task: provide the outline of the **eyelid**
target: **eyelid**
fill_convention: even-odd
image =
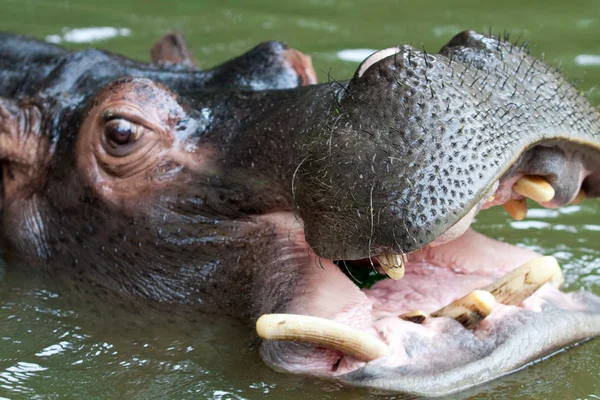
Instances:
[[[158,127],[151,123],[138,112],[136,110],[132,110],[121,108],[110,108],[101,113],[101,117],[105,124],[110,121],[120,119],[122,119],[130,122],[144,127],[150,130],[157,131],[158,133]]]

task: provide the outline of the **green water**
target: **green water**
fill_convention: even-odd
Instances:
[[[337,79],[348,78],[358,63],[339,60],[338,51],[352,49],[377,49],[405,43],[435,51],[455,33],[465,29],[506,31],[522,35],[536,45],[534,53],[563,66],[570,79],[582,79],[582,91],[600,84],[600,65],[577,65],[578,54],[600,55],[600,4],[596,1],[374,1],[314,0],[241,2],[222,0],[146,1],[84,1],[0,0],[0,30],[18,32],[54,40],[76,49],[96,46],[146,61],[151,43],[168,30],[182,31],[203,68],[238,54],[265,39],[281,39],[311,55],[320,80],[326,79],[328,71]],[[73,304],[36,276],[26,275],[8,266],[0,267],[0,399],[45,399],[74,398],[129,399],[245,399],[343,399],[376,398],[377,394],[342,387],[337,384],[272,372],[261,363],[248,340],[248,329],[235,321],[209,316],[170,319],[148,312],[135,315],[99,304]],[[490,210],[478,216],[477,227],[487,235],[558,257],[565,270],[567,290],[588,289],[600,295],[600,203],[592,201],[557,211],[534,209],[525,222],[511,222],[502,210]],[[539,364],[464,394],[461,398],[494,399],[600,399],[600,341],[596,340],[559,354]],[[73,28],[114,27],[118,36],[91,43],[87,42],[71,43],[79,38]],[[596,105],[600,104],[600,90],[589,95]]]

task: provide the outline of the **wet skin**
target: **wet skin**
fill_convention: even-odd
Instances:
[[[485,238],[468,227],[479,209],[523,199],[512,186],[525,175],[543,176],[556,194],[541,205],[559,207],[571,203],[582,189],[589,198],[600,194],[600,115],[559,73],[511,42],[466,31],[452,39],[438,54],[426,54],[406,46],[385,50],[365,59],[351,80],[317,85],[309,58],[274,41],[213,69],[200,71],[179,35],[167,35],[152,48],[153,64],[144,64],[95,50],[72,53],[59,47],[12,35],[0,36],[0,157],[2,161],[2,237],[7,256],[20,260],[19,267],[45,271],[76,291],[90,292],[103,301],[147,301],[159,308],[178,307],[230,315],[253,324],[259,316],[269,313],[305,314],[334,320],[368,333],[388,345],[392,354],[367,363],[341,350],[293,342],[266,340],[260,343],[260,356],[277,370],[335,377],[351,384],[439,396],[485,382],[560,348],[600,333],[600,300],[589,293],[563,294],[549,284],[520,305],[497,305],[489,317],[472,331],[450,318],[429,318],[421,324],[396,318],[404,312],[419,309],[431,312],[540,255]],[[332,261],[367,260],[385,254],[408,255],[404,281],[383,280],[369,290],[359,290]]]

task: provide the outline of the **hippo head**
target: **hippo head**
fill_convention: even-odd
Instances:
[[[256,325],[260,357],[276,370],[336,378],[353,385],[434,396],[447,394],[489,381],[569,345],[600,333],[600,298],[585,292],[566,294],[558,290],[563,280],[556,259],[487,238],[469,228],[479,210],[502,204],[517,220],[526,217],[526,197],[552,209],[600,194],[600,114],[558,72],[506,40],[463,31],[435,55],[405,46],[384,50],[366,58],[350,81],[294,87],[315,79],[308,58],[272,44],[256,58],[264,69],[237,62],[214,70],[200,71],[187,58],[172,65],[143,65],[101,52],[69,53],[54,47],[39,49],[37,84],[16,68],[10,73],[37,90],[0,93],[0,155],[3,161],[2,233],[7,252],[61,280],[75,291],[93,292],[104,299],[147,299],[159,308],[186,307],[203,311],[220,311]],[[342,270],[346,263],[360,263],[392,277],[360,290]],[[189,53],[165,47],[170,57]]]

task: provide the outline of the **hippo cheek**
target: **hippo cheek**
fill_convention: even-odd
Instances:
[[[335,121],[317,137],[294,174],[296,209],[302,221],[290,214],[264,217],[280,229],[281,241],[292,240],[296,248],[306,248],[298,262],[296,288],[289,302],[257,320],[257,332],[263,339],[260,356],[277,370],[334,377],[350,384],[430,396],[442,396],[497,378],[578,341],[600,334],[600,298],[586,292],[564,294],[559,289],[564,278],[555,259],[485,237],[469,227],[479,210],[502,204],[517,220],[527,215],[526,198],[551,209],[596,196],[600,186],[599,113],[554,71],[509,43],[469,32],[456,36],[439,54],[429,55],[407,47],[384,51],[365,61],[340,96]],[[360,290],[344,272],[347,263],[362,264],[390,277]]]

